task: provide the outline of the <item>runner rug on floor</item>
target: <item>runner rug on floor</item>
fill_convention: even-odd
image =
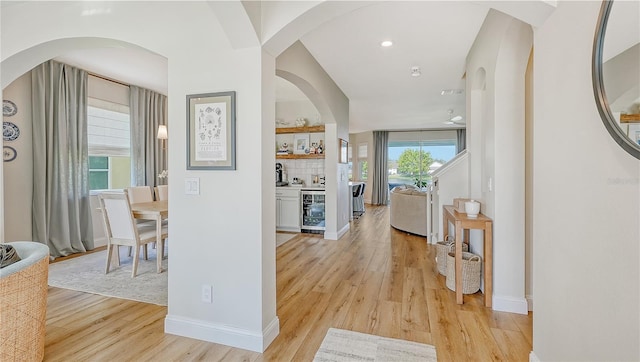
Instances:
[[[165,256],[162,262],[163,272],[159,274],[156,271],[156,249],[148,246],[148,260],[142,259],[142,252],[139,260],[136,278],[131,278],[132,264],[132,257],[128,257],[128,247],[120,247],[120,255],[121,265],[117,267],[114,256],[109,274],[105,274],[106,260],[106,250],[50,264],[48,282],[50,286],[113,297],[126,299],[166,306],[168,297],[167,289],[168,273],[167,247],[165,247]]]
[[[435,346],[402,340],[382,337],[345,330],[330,328],[314,358],[314,362],[334,361],[338,362],[345,361],[365,361],[380,362],[385,361],[422,362],[437,361]]]

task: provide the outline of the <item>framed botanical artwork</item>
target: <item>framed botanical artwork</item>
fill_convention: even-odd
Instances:
[[[348,142],[345,140],[340,138],[339,141],[339,163],[348,163]]]
[[[294,148],[293,153],[296,154],[304,154],[309,153],[309,140],[310,138],[309,133],[296,133],[298,134],[294,134]]]
[[[236,95],[234,91],[226,92],[186,95],[187,111],[187,170],[236,170]]]

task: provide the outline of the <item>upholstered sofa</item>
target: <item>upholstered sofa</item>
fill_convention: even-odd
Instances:
[[[428,201],[427,194],[410,185],[406,186],[398,186],[391,190],[390,195],[390,224],[396,229],[423,236],[427,236],[427,209]]]
[[[48,282],[49,249],[46,245],[35,242],[9,242],[15,249],[21,260],[0,269],[0,361],[41,361],[44,356],[45,330]]]

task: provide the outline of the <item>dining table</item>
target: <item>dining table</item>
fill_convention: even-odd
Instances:
[[[164,256],[164,245],[162,237],[162,220],[168,219],[168,199],[148,202],[136,203],[131,204],[131,209],[134,218],[144,220],[156,220],[156,229],[157,267],[158,273],[162,272],[161,264]]]

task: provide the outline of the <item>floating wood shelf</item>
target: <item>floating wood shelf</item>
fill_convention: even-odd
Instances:
[[[620,122],[623,123],[640,123],[640,114],[621,114],[620,117]]]
[[[325,126],[323,125],[320,125],[316,126],[294,127],[287,127],[275,128],[275,132],[276,134],[299,133],[315,133],[324,132],[325,130]]]
[[[324,159],[326,155],[322,154],[290,154],[284,155],[280,154],[276,154],[276,159]]]

